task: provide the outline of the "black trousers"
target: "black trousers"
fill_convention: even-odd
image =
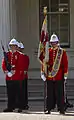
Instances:
[[[23,109],[24,107],[25,94],[24,81],[25,80],[15,80],[17,81],[13,80],[7,80],[6,83],[7,90],[8,102],[8,108],[11,109],[20,108],[18,109]]]
[[[20,82],[21,87],[20,92],[21,90],[21,95],[22,101],[21,106],[23,110],[28,104],[28,94],[27,83],[27,79],[25,79]]]
[[[57,81],[47,80],[47,108],[49,111],[53,109],[55,106],[56,103],[58,108],[58,110],[61,111],[59,112],[64,111],[64,90],[63,81],[61,80]]]
[[[20,87],[20,95],[22,99],[20,99],[20,103],[21,109],[25,109],[25,108],[28,104],[28,90],[27,83],[27,79],[26,79],[19,81]],[[17,102],[18,103],[19,102],[18,98],[19,99],[18,97]]]
[[[26,79],[28,78],[24,79],[24,90],[25,88],[24,93],[25,91],[24,96],[25,94],[24,99],[25,99],[24,102],[24,106],[25,108],[28,104],[28,79]]]
[[[16,98],[17,96],[20,102],[20,87],[18,79],[17,81],[13,80],[7,80],[6,83],[7,90],[8,104],[8,108],[11,109],[15,109],[16,105]],[[19,106],[20,108],[20,103]]]

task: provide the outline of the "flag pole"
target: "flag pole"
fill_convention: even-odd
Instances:
[[[43,12],[44,18],[41,30],[40,40],[39,44],[38,53],[38,59],[41,64],[43,67],[43,72],[46,78],[47,74],[47,63],[49,60],[49,51],[48,53],[49,45],[48,35],[47,24],[47,7],[46,5],[43,9]],[[47,82],[45,80],[44,85],[44,113],[46,110],[46,105],[47,107],[46,103],[47,105],[46,101],[46,97],[47,95],[46,88]]]
[[[47,86],[47,82],[45,80],[44,83],[44,114],[46,112],[47,108],[47,88],[46,90]],[[46,55],[45,58],[43,62],[44,70],[44,71],[47,76],[47,67],[46,63],[47,59],[46,61]],[[47,7],[44,7],[43,11],[46,22],[47,25]],[[46,52],[47,52],[46,48],[45,51]],[[47,28],[46,27],[46,29],[47,29]]]

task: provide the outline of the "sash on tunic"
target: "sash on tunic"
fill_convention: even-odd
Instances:
[[[51,78],[56,76],[56,74],[57,74],[60,67],[61,60],[63,53],[63,49],[59,48],[57,52],[55,60],[51,71],[52,72],[48,71],[48,77],[52,77]]]

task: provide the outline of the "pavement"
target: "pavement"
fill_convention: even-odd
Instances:
[[[33,112],[30,111],[27,113],[22,112],[24,113],[15,113],[17,112],[9,113],[5,113],[1,112],[0,115],[0,120],[74,120],[74,111],[65,112],[67,113],[65,115],[61,115],[57,112],[51,112],[51,114],[47,115],[42,112],[37,112],[31,111]]]
[[[44,108],[40,106],[40,107],[38,106],[42,103],[38,102],[40,103],[37,102],[37,104],[35,103],[30,102],[30,104],[29,102],[30,107],[28,111],[24,111],[21,113],[17,113],[17,109],[13,112],[9,112],[11,113],[7,112],[7,113],[2,112],[5,107],[6,109],[7,103],[5,102],[0,102],[0,120],[74,120],[74,107],[72,108],[67,109],[66,113],[64,114],[66,115],[60,115],[59,112],[57,112],[56,108],[55,110],[50,113],[52,114],[44,114],[43,109]]]

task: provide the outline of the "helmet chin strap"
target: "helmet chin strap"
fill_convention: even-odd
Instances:
[[[51,44],[53,48],[59,47],[58,46],[58,44]]]

